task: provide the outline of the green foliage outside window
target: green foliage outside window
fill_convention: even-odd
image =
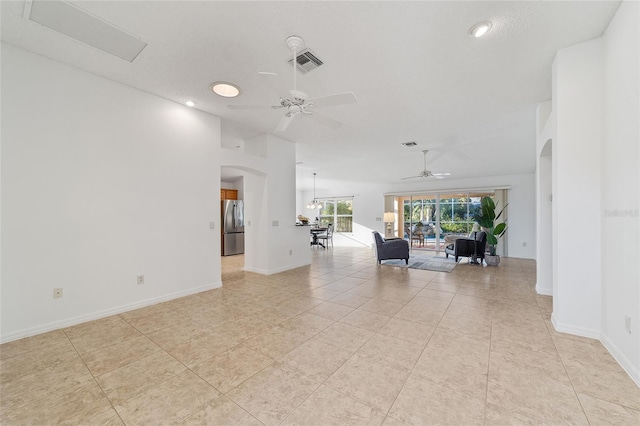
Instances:
[[[470,232],[475,222],[474,218],[481,210],[481,197],[492,194],[471,194],[447,194],[440,198],[439,208],[439,212],[436,212],[436,196],[427,196],[411,200],[405,200],[403,204],[403,209],[405,224],[405,229],[409,229],[412,223],[414,225],[419,221],[435,225],[437,217],[437,213],[439,213],[441,235],[454,234],[466,234]]]
[[[325,216],[333,216],[335,208],[334,207],[334,203],[332,202],[324,202],[324,207],[322,210],[322,215]]]
[[[452,222],[445,223],[441,222],[441,228],[444,234],[465,234],[469,233],[471,229],[473,225],[467,222],[457,223],[450,223]]]
[[[339,200],[337,203],[337,214],[340,215],[352,215],[352,204],[351,200]]]
[[[320,226],[325,227],[332,223],[335,232],[352,232],[353,227],[352,206],[352,200],[326,200],[321,203],[324,205],[319,218]]]

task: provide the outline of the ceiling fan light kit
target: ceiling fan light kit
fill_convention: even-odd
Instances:
[[[305,92],[297,89],[297,62],[298,52],[305,48],[304,40],[300,37],[295,35],[287,38],[286,43],[287,47],[292,50],[293,56],[291,61],[293,73],[293,87],[289,92],[289,96],[280,98],[279,104],[275,105],[227,105],[231,109],[284,109],[285,113],[273,131],[279,133],[285,131],[296,117],[301,117],[306,116],[318,123],[331,129],[337,129],[343,124],[334,119],[317,113],[316,109],[325,107],[357,103],[357,99],[353,93],[348,92],[314,98],[310,98]],[[270,72],[258,72],[264,77],[273,77],[278,75]]]

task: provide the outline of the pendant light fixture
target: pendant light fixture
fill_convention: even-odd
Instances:
[[[322,207],[320,203],[316,198],[316,193],[315,189],[316,189],[315,185],[316,173],[313,173],[314,178],[313,193],[313,200],[309,203],[307,204],[306,208],[309,209],[321,209]]]

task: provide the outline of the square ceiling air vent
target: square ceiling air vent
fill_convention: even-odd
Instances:
[[[299,71],[306,73],[322,65],[323,61],[318,58],[310,49],[305,49],[298,53],[297,54],[297,59],[296,64]],[[288,63],[291,64],[294,59],[289,59]]]
[[[417,146],[417,142],[413,141],[409,141],[409,142],[402,143],[402,145],[408,148],[412,147]]]

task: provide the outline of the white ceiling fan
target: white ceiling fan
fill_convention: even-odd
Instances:
[[[311,98],[304,92],[296,89],[296,76],[297,52],[304,48],[304,41],[299,36],[291,36],[286,39],[286,44],[293,52],[293,89],[289,90],[289,97],[281,97],[278,105],[227,105],[231,109],[285,109],[285,114],[276,127],[274,131],[279,132],[285,131],[296,116],[307,116],[315,120],[316,122],[332,129],[336,129],[340,127],[342,123],[329,117],[317,113],[315,109],[334,106],[357,103],[357,99],[352,92],[348,92],[313,98]],[[274,73],[260,72],[265,77],[278,76]]]
[[[424,168],[417,176],[413,176],[402,178],[402,180],[412,179],[425,178],[429,178],[442,179],[446,176],[450,176],[450,173],[433,173],[427,169],[426,160],[426,156],[429,150],[422,150],[424,158]]]

